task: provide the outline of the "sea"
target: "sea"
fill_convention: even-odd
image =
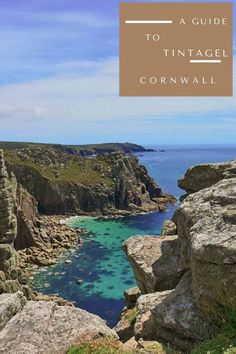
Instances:
[[[174,195],[177,199],[176,205],[172,205],[164,212],[157,212],[136,216],[125,217],[117,219],[102,220],[98,218],[86,216],[74,217],[68,220],[68,224],[73,228],[79,228],[84,231],[82,245],[76,249],[68,251],[56,264],[48,267],[40,267],[36,272],[31,284],[33,289],[46,294],[57,294],[73,302],[76,306],[102,317],[111,328],[117,323],[120,313],[125,305],[123,293],[126,289],[137,286],[132,269],[122,248],[122,243],[131,236],[138,235],[152,235],[157,238],[165,220],[171,218],[179,203],[179,199],[184,193],[177,185],[178,180],[188,168],[197,164],[212,162],[221,162],[236,159],[236,146],[220,145],[215,146],[201,145],[171,145],[161,146],[147,146],[156,152],[144,152],[136,154],[141,164],[146,166],[150,175],[159,183],[164,192]]]

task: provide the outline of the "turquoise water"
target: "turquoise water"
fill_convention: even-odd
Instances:
[[[163,221],[172,214],[173,205],[167,213],[158,213],[159,221],[157,224],[157,213],[152,213],[145,215],[106,220],[92,217],[85,217],[71,218],[68,223],[72,228],[81,228],[86,231],[83,237],[83,245],[73,252],[67,253],[56,265],[46,268],[41,268],[40,272],[35,278],[33,283],[34,289],[48,294],[53,293],[58,293],[65,298],[74,301],[76,305],[100,316],[107,320],[110,326],[114,326],[121,310],[124,306],[123,294],[125,289],[136,285],[132,270],[121,247],[122,243],[128,238],[133,235],[152,234],[158,234]],[[69,260],[72,262],[65,265],[65,260]]]
[[[67,253],[56,265],[40,269],[33,282],[34,289],[47,293],[56,293],[73,302],[78,306],[98,315],[107,320],[108,324],[112,326],[116,323],[120,312],[124,305],[123,294],[124,290],[135,285],[135,280],[130,266],[121,247],[122,243],[132,235],[153,234],[159,234],[161,228],[165,219],[170,219],[177,205],[170,207],[165,213],[151,213],[138,216],[107,220],[90,217],[71,218],[68,223],[75,228],[81,228],[85,231],[82,246],[75,250]],[[165,149],[165,152],[144,153],[138,158],[148,168],[149,172],[160,184],[164,190],[178,197],[183,193],[177,186],[177,180],[185,171],[189,167],[197,163],[224,161],[236,158],[236,147],[217,147],[213,148],[205,147],[172,147],[158,147],[158,149]],[[70,264],[65,264],[65,260],[71,260]]]

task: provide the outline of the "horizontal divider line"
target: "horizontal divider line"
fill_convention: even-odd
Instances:
[[[171,20],[126,20],[125,23],[128,24],[171,24],[174,22]]]
[[[190,60],[190,63],[220,63],[223,61],[219,60]]]

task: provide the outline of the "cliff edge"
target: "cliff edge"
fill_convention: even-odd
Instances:
[[[191,194],[187,196],[172,218],[164,228],[168,234],[161,237],[137,236],[125,241],[124,248],[133,268],[142,295],[138,298],[136,307],[137,313],[134,329],[135,339],[155,340],[164,342],[187,353],[197,344],[218,334],[223,323],[227,323],[228,317],[234,313],[236,306],[235,290],[236,286],[236,181],[235,169],[236,161],[220,164],[210,164],[193,167],[187,171],[185,176],[180,180],[179,185]],[[172,232],[168,232],[172,224]]]
[[[13,172],[18,182],[37,200],[39,212],[46,214],[62,214],[71,213],[75,214],[88,213],[104,214],[108,215],[121,213],[125,214],[132,213],[137,213],[154,210],[164,210],[166,205],[176,200],[174,198],[162,192],[161,187],[150,177],[146,168],[139,164],[137,157],[133,156],[127,156],[120,152],[109,153],[100,155],[92,158],[85,158],[71,154],[67,151],[62,151],[53,147],[39,147],[35,146],[32,148],[27,148],[11,150],[5,152],[5,156],[7,167],[9,172]]]

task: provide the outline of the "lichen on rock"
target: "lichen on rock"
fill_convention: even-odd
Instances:
[[[183,274],[183,268],[180,262],[180,245],[177,236],[162,236],[160,237],[148,235],[149,236],[135,236],[130,238],[124,242],[123,247],[131,264],[139,287],[142,293],[148,293],[152,292],[172,289],[177,285]]]
[[[72,344],[80,343],[81,341],[90,340],[97,338],[112,338],[117,339],[116,333],[108,327],[102,319],[95,315],[91,314],[86,311],[74,307],[64,306],[60,306],[52,301],[30,301],[26,302],[21,293],[15,294],[0,295],[0,319],[3,318],[2,329],[0,332],[0,353],[3,354],[60,354],[64,354]]]

